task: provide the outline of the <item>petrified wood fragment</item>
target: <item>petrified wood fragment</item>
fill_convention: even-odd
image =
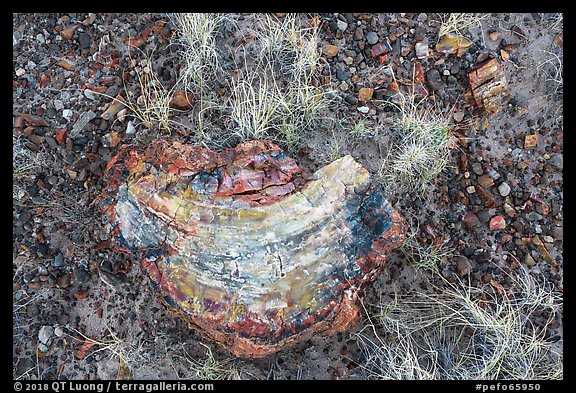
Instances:
[[[107,166],[108,184],[102,204],[104,219],[110,232],[122,250],[144,250],[146,254],[141,266],[167,305],[196,328],[238,356],[259,357],[273,353],[288,345],[306,340],[316,332],[331,334],[346,329],[359,315],[357,300],[362,284],[377,278],[387,253],[404,237],[405,222],[384,198],[382,190],[371,181],[368,171],[348,155],[320,169],[306,179],[295,161],[287,156],[279,147],[267,141],[248,141],[231,150],[215,151],[159,139],[144,151],[123,147]]]
[[[498,112],[500,108],[510,100],[510,93],[507,81],[503,72],[497,59],[493,58],[468,74],[471,90],[471,95],[476,105],[490,114],[494,114]]]

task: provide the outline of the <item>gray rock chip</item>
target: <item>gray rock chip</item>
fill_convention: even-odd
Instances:
[[[91,100],[95,100],[96,98],[94,92],[91,92],[93,91],[89,89],[85,89],[83,93],[86,98]]]
[[[483,174],[483,172],[482,165],[479,163],[477,162],[472,164],[472,169],[475,174],[479,176]]]
[[[74,125],[72,129],[69,133],[69,138],[74,138],[78,136],[84,128],[90,121],[96,117],[96,115],[92,110],[82,113]]]
[[[52,326],[48,326],[46,325],[41,327],[38,334],[38,338],[40,342],[48,345],[54,333],[54,330]]]
[[[532,256],[528,253],[529,254],[526,254],[524,261],[526,265],[530,266],[534,266],[536,263]]]
[[[343,70],[338,69],[336,72],[337,79],[341,81],[344,81],[350,78],[351,74],[350,72]]]
[[[57,111],[60,111],[64,109],[64,105],[62,101],[60,100],[53,100],[54,109]]]
[[[21,33],[18,31],[13,31],[13,46],[15,46],[21,39]]]
[[[30,371],[31,368],[35,367],[36,363],[31,358],[27,357],[23,357],[18,360],[18,364],[17,364],[14,376],[20,376]]]
[[[416,55],[418,59],[423,59],[427,58],[429,53],[428,46],[427,42],[417,42],[415,45],[415,49]]]
[[[451,75],[447,77],[447,84],[450,85],[456,85],[457,83],[457,78],[452,75]]]
[[[466,275],[470,274],[471,270],[472,270],[472,266],[468,258],[462,255],[456,257],[456,268],[458,272],[458,274],[462,277]]]
[[[555,167],[560,170],[563,170],[563,155],[561,154],[555,154],[548,160],[549,164]]]
[[[345,102],[351,105],[354,105],[358,103],[358,99],[353,95],[352,94],[348,94],[345,98]]]
[[[58,254],[53,260],[52,262],[52,266],[55,267],[60,267],[64,266],[64,257],[62,254]]]
[[[505,197],[510,194],[511,189],[509,185],[505,182],[502,182],[499,187],[498,185],[498,190],[501,196]]]
[[[86,283],[91,279],[91,275],[90,274],[86,269],[80,268],[79,267],[74,269],[74,279],[76,283],[82,284]]]
[[[353,39],[356,41],[362,40],[364,37],[364,33],[362,28],[361,27],[357,27],[354,32],[353,35]]]
[[[377,33],[373,32],[370,32],[366,34],[366,39],[368,43],[368,44],[373,45],[377,43],[379,39]]]
[[[542,220],[543,216],[539,214],[536,212],[533,211],[526,214],[525,213],[525,218],[529,221],[537,221]]]
[[[432,68],[426,74],[426,79],[429,86],[433,91],[439,90],[443,88],[445,84],[442,80],[438,69]]]
[[[79,44],[81,49],[86,49],[90,47],[91,45],[91,41],[90,37],[87,33],[83,32],[81,32],[78,34],[78,38]]]

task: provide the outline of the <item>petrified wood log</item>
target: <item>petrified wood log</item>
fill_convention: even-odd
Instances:
[[[123,147],[107,166],[108,185],[101,205],[106,226],[120,248],[125,251],[146,250],[146,255],[141,265],[166,304],[193,326],[238,356],[263,357],[291,344],[309,339],[316,332],[331,334],[344,330],[357,320],[359,313],[356,302],[362,285],[377,278],[387,253],[405,236],[405,222],[384,198],[382,190],[371,181],[368,171],[350,156],[346,156],[320,169],[306,179],[296,162],[275,145],[267,141],[248,141],[232,149],[215,151],[159,139],[144,151]]]

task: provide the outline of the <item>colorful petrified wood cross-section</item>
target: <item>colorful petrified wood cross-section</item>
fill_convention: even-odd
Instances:
[[[295,161],[270,141],[249,141],[230,149],[216,151],[165,140],[158,140],[145,150],[123,147],[109,163],[107,169],[108,185],[101,205],[106,226],[120,248],[125,251],[144,250],[146,254],[141,266],[167,305],[210,338],[219,342],[236,355],[246,357],[266,356],[288,345],[308,339],[316,332],[331,334],[345,330],[359,315],[357,302],[362,284],[372,281],[379,274],[386,255],[405,235],[405,222],[384,198],[382,191],[370,178],[368,171],[350,156],[343,157],[307,176],[303,174]]]

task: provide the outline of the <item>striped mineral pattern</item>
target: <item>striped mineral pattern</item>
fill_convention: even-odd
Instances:
[[[307,340],[316,332],[332,334],[346,329],[359,318],[357,301],[362,285],[375,279],[380,272],[387,253],[403,239],[406,228],[404,220],[386,201],[380,188],[371,179],[368,171],[348,154],[308,176],[277,146],[268,141],[247,141],[234,148],[217,151],[160,139],[143,151],[125,145],[107,166],[107,187],[101,204],[104,223],[121,251],[143,250],[146,255],[140,265],[168,307],[206,335],[240,357],[263,357],[295,343]]]

